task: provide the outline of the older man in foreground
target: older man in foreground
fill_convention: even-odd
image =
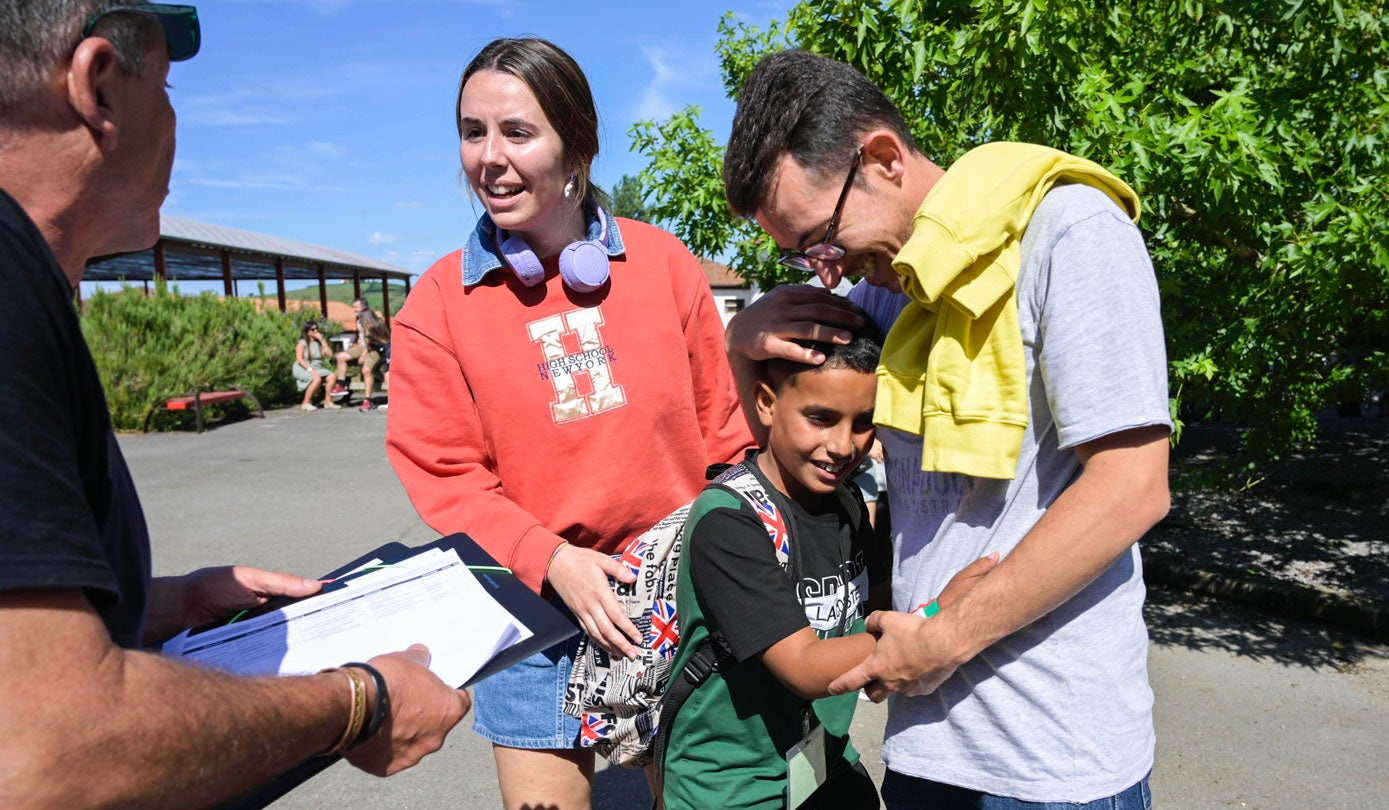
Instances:
[[[214,621],[278,595],[303,596],[318,590],[319,582],[245,567],[203,569],[180,578],[151,578],[148,536],[140,505],[110,424],[105,398],[72,304],[73,292],[92,256],[143,249],[156,241],[174,155],[175,116],[164,88],[170,64],[196,54],[200,33],[193,7],[91,0],[8,0],[0,5],[0,302],[0,353],[6,358],[0,378],[0,480],[6,525],[0,536],[0,685],[6,697],[0,713],[0,807],[207,806],[235,797],[316,755],[343,752],[355,766],[382,776],[406,768],[437,748],[470,706],[469,698],[427,671],[428,651],[419,646],[311,677],[251,679],[188,666],[139,650],[186,627]]]

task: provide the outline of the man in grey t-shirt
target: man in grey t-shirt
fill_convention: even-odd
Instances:
[[[1139,233],[1127,214],[1105,193],[1085,185],[1060,185],[1043,196],[1021,236],[1013,294],[1022,341],[1027,422],[1011,479],[923,471],[921,436],[883,429],[894,540],[894,612],[875,614],[869,627],[881,635],[876,653],[833,685],[841,690],[863,687],[877,700],[894,690],[883,753],[889,770],[882,791],[889,807],[1027,807],[1029,802],[1105,802],[1104,807],[1146,807],[1154,746],[1138,539],[1168,510],[1166,366],[1155,278]],[[882,327],[889,328],[907,303],[894,261],[916,228],[914,215],[945,172],[918,151],[898,111],[865,77],[846,65],[799,51],[765,58],[745,83],[726,156],[725,183],[731,207],[755,218],[783,249],[782,263],[814,273],[831,289],[846,275],[863,277],[849,297]],[[862,315],[820,291],[791,286],[774,290],[731,321],[727,340],[740,390],[749,390],[759,361],[773,356],[815,362],[818,354],[788,339],[831,340]],[[911,613],[934,599],[953,571],[994,550],[1004,558],[959,604],[928,619]]]

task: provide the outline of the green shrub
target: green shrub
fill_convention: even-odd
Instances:
[[[165,398],[201,391],[241,388],[252,392],[266,408],[299,401],[290,368],[303,321],[318,318],[317,310],[259,311],[250,300],[233,298],[224,300],[209,293],[185,297],[159,283],[148,298],[139,288],[125,288],[118,292],[98,292],[86,300],[80,322],[106,392],[114,427],[125,430],[138,429],[149,411]],[[174,425],[177,420],[157,416],[151,426]]]

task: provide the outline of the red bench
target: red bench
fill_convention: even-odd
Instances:
[[[197,392],[193,394],[170,398],[149,410],[144,421],[142,432],[147,432],[150,419],[157,410],[184,411],[191,409],[195,412],[196,428],[198,433],[204,432],[205,426],[203,406],[238,400],[244,397],[250,399],[260,418],[264,418],[264,412],[257,398],[248,391],[240,389],[222,391]]]

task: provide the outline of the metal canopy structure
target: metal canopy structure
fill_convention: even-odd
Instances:
[[[382,280],[384,317],[390,322],[389,282],[403,282],[408,296],[412,274],[403,268],[363,256],[298,241],[175,217],[161,214],[161,237],[152,248],[137,252],[98,257],[87,264],[82,281],[147,281],[162,279],[177,281],[223,281],[225,296],[234,297],[238,280],[275,280],[280,312],[286,310],[285,280],[318,280],[321,311],[327,313],[327,279],[352,280],[354,298],[361,296],[361,279]]]

